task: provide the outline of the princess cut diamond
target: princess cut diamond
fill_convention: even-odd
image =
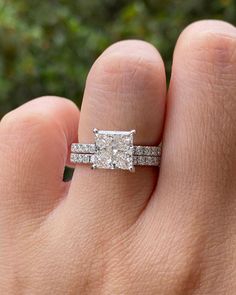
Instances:
[[[134,170],[133,157],[133,137],[134,131],[109,131],[95,130],[95,147],[96,151],[93,160],[93,168],[117,169],[115,168],[126,170]]]

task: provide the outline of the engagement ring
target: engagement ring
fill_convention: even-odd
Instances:
[[[134,166],[160,166],[161,152],[161,144],[158,146],[141,146],[133,144],[134,140],[135,130],[127,131],[106,131],[94,129],[93,131],[95,136],[95,144],[72,143],[71,148],[71,152],[70,159],[72,163],[92,164],[93,169],[99,168],[108,169],[119,169],[128,170],[134,172],[135,170]]]

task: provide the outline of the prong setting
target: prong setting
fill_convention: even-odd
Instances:
[[[92,164],[91,169],[93,170],[97,169],[97,166],[94,164]]]
[[[105,131],[94,128],[94,136],[95,140],[94,144],[90,143],[73,143],[71,146],[71,150],[70,159],[72,163],[91,164],[91,169],[96,169],[100,168],[107,169],[118,169],[127,170],[131,172],[135,171],[135,166],[160,166],[161,154],[161,143],[157,146],[143,146],[133,145],[135,130],[125,131]]]
[[[130,172],[134,173],[135,171],[135,167],[133,166],[134,167],[130,167],[129,170]]]

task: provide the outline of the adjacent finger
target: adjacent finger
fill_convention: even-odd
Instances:
[[[30,216],[40,216],[51,210],[57,202],[65,193],[66,185],[63,181],[63,174],[69,147],[72,141],[76,138],[79,116],[79,112],[77,108],[71,101],[57,97],[41,97],[27,103],[15,110],[7,114],[2,120],[0,124],[0,165],[1,169],[0,184],[1,211],[4,216],[9,213],[19,215],[24,219]]]

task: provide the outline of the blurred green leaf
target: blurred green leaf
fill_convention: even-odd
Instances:
[[[159,49],[165,62],[167,71],[167,77],[170,76],[172,53],[179,34],[188,24],[199,19],[208,18],[215,18],[225,20],[236,24],[236,8],[233,0],[191,0],[187,1],[177,0],[138,0],[134,1],[116,0],[97,0],[89,1],[79,0],[75,1],[57,0],[44,1],[28,0],[23,1],[17,0],[0,0],[0,117],[10,110],[35,97],[43,95],[50,94],[68,97],[80,105],[82,98],[85,79],[92,64],[102,51],[111,44],[121,39],[134,38],[142,39],[150,42]]]

